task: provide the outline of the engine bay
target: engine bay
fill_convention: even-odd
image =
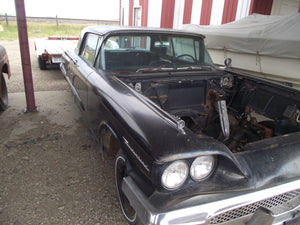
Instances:
[[[236,152],[243,151],[243,147],[249,143],[259,141],[264,139],[300,131],[300,97],[298,92],[286,88],[249,77],[220,72],[217,72],[198,75],[166,77],[154,76],[136,76],[118,77],[124,82],[135,90],[148,98],[164,110],[175,117],[179,118],[185,122],[185,126],[199,136],[206,135],[214,138],[224,143],[231,151]]]

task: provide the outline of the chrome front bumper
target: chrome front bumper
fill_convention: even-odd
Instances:
[[[135,183],[131,177],[124,177],[122,185],[122,189],[132,205],[135,209],[140,220],[145,224],[159,224],[163,225],[168,224],[188,225],[205,224],[220,224],[224,225],[231,224],[247,224],[251,225],[260,224],[269,225],[282,224],[289,221],[293,224],[297,224],[297,221],[300,220],[300,180],[294,181],[280,185],[257,191],[247,192],[236,192],[236,195],[222,194],[196,196],[168,208],[161,210],[147,198]]]

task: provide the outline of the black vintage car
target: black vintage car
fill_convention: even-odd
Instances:
[[[61,68],[75,97],[76,102],[101,150],[115,154],[115,178],[122,211],[129,224],[287,224],[296,224],[300,217],[300,97],[299,91],[245,75],[235,73],[226,68],[220,69],[215,67],[204,45],[204,37],[198,34],[172,30],[98,26],[85,28],[82,32],[76,51],[66,51]]]
[[[7,108],[8,104],[8,99],[7,88],[5,80],[4,74],[7,74],[8,78],[11,76],[10,67],[8,57],[6,51],[4,47],[0,45],[0,111],[3,111]]]

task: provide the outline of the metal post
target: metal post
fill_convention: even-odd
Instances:
[[[8,26],[9,25],[8,22],[8,18],[7,13],[5,13],[6,25]]]
[[[25,9],[24,0],[15,0],[15,3],[17,20],[19,39],[21,57],[23,74],[25,91],[27,106],[26,112],[27,111],[36,111],[36,109],[33,84],[32,75],[29,46],[27,28]]]
[[[58,16],[56,14],[56,21],[57,29],[59,25],[58,22]]]

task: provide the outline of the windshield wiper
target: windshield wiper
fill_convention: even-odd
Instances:
[[[141,73],[147,72],[164,71],[183,71],[188,70],[193,71],[197,70],[202,71],[209,71],[213,70],[213,67],[209,66],[194,66],[176,67],[165,67],[161,66],[159,67],[145,68],[141,68],[137,70],[136,69],[136,73],[142,72]]]
[[[184,67],[178,67],[177,70],[203,70],[208,71],[212,70],[212,67],[210,66],[188,66]]]
[[[177,70],[171,67],[154,67],[152,68],[141,68],[137,70],[136,69],[136,73],[142,72],[140,73],[148,72],[163,71],[170,71]]]

